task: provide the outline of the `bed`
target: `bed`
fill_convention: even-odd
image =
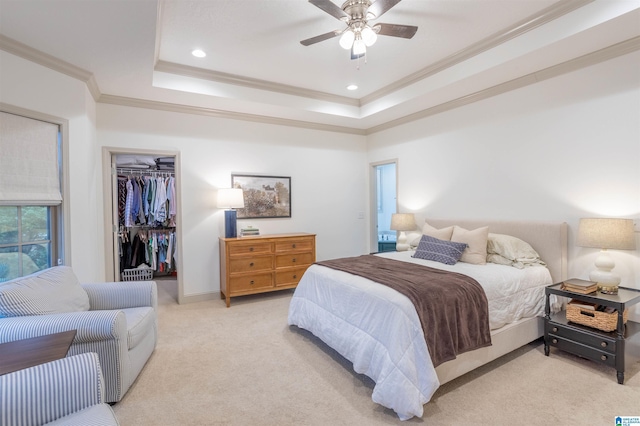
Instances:
[[[488,225],[490,233],[511,235],[529,243],[547,265],[520,269],[491,263],[484,265],[472,265],[462,262],[452,265],[412,258],[412,251],[379,253],[375,256],[396,260],[400,268],[409,263],[418,263],[434,268],[453,271],[470,276],[482,286],[487,296],[490,316],[490,345],[459,354],[455,359],[434,366],[416,308],[406,296],[391,288],[363,277],[316,264],[308,269],[296,288],[290,304],[288,320],[289,324],[309,331],[352,363],[355,372],[369,376],[375,383],[372,394],[373,401],[395,411],[401,420],[423,415],[423,405],[428,402],[439,386],[541,337],[543,333],[544,286],[566,279],[567,263],[567,223],[549,222],[520,222],[430,219],[425,221],[434,228],[443,228],[455,225],[471,231]],[[558,310],[561,304],[556,300],[551,309]]]

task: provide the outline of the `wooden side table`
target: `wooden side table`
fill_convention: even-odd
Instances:
[[[625,367],[625,346],[631,338],[636,339],[640,332],[640,324],[632,321],[623,322],[623,313],[625,309],[640,302],[640,290],[630,288],[620,287],[617,295],[602,294],[598,292],[587,294],[580,294],[562,289],[562,282],[545,287],[546,302],[545,314],[544,352],[548,357],[550,346],[608,366],[613,367],[617,370],[617,380],[619,384],[623,384]],[[551,315],[549,297],[552,294],[614,308],[617,312],[617,326],[615,331],[607,332],[594,328],[574,323],[567,320],[565,310]]]
[[[6,374],[26,368],[60,359],[65,357],[78,330],[71,330],[63,332],[52,334],[0,344],[0,375]]]

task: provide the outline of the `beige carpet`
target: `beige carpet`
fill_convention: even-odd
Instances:
[[[230,309],[220,300],[183,305],[176,304],[176,281],[159,281],[159,341],[155,351],[139,377],[122,401],[112,406],[123,426],[144,425],[377,425],[422,423],[436,425],[614,425],[615,415],[640,416],[640,362],[633,363],[627,371],[625,385],[617,385],[615,370],[554,350],[549,358],[544,356],[542,343],[537,341],[441,387],[426,406],[423,418],[400,422],[394,412],[371,402],[372,380],[353,372],[350,364],[307,332],[287,325],[287,310],[292,291],[233,299]],[[640,356],[640,345],[629,349]]]

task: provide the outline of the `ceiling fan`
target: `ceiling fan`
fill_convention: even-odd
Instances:
[[[377,19],[402,0],[346,0],[340,8],[330,0],[308,0],[312,4],[345,23],[347,27],[340,30],[336,30],[307,39],[300,42],[303,46],[308,46],[340,35],[340,46],[351,51],[351,59],[356,59],[366,55],[366,47],[373,45],[379,35],[398,37],[409,39],[414,36],[418,28],[414,26],[378,23],[370,25],[368,21]]]

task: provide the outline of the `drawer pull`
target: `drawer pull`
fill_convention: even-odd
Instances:
[[[603,361],[607,360],[607,356],[605,355],[603,355],[599,358]]]
[[[555,344],[559,343],[558,342],[558,341],[555,337],[553,340],[552,338],[552,343]]]
[[[293,277],[293,279],[296,279],[297,277],[298,276],[294,274]]]
[[[253,246],[252,248],[251,246],[249,249],[250,252],[253,252],[254,250]]]
[[[292,248],[296,249],[294,248],[296,248],[296,244],[294,244],[296,243],[292,244]]]
[[[292,261],[293,262],[295,263],[296,262],[296,258],[293,258]]]
[[[252,262],[248,265],[251,267],[255,266],[254,265],[254,263]]]
[[[251,280],[250,283],[250,285],[253,285],[254,284],[254,280]]]
[[[607,346],[607,342],[603,342],[605,341],[601,342],[601,347],[606,348]]]
[[[558,330],[558,328],[557,327],[553,327],[552,331],[555,332],[559,331]]]

